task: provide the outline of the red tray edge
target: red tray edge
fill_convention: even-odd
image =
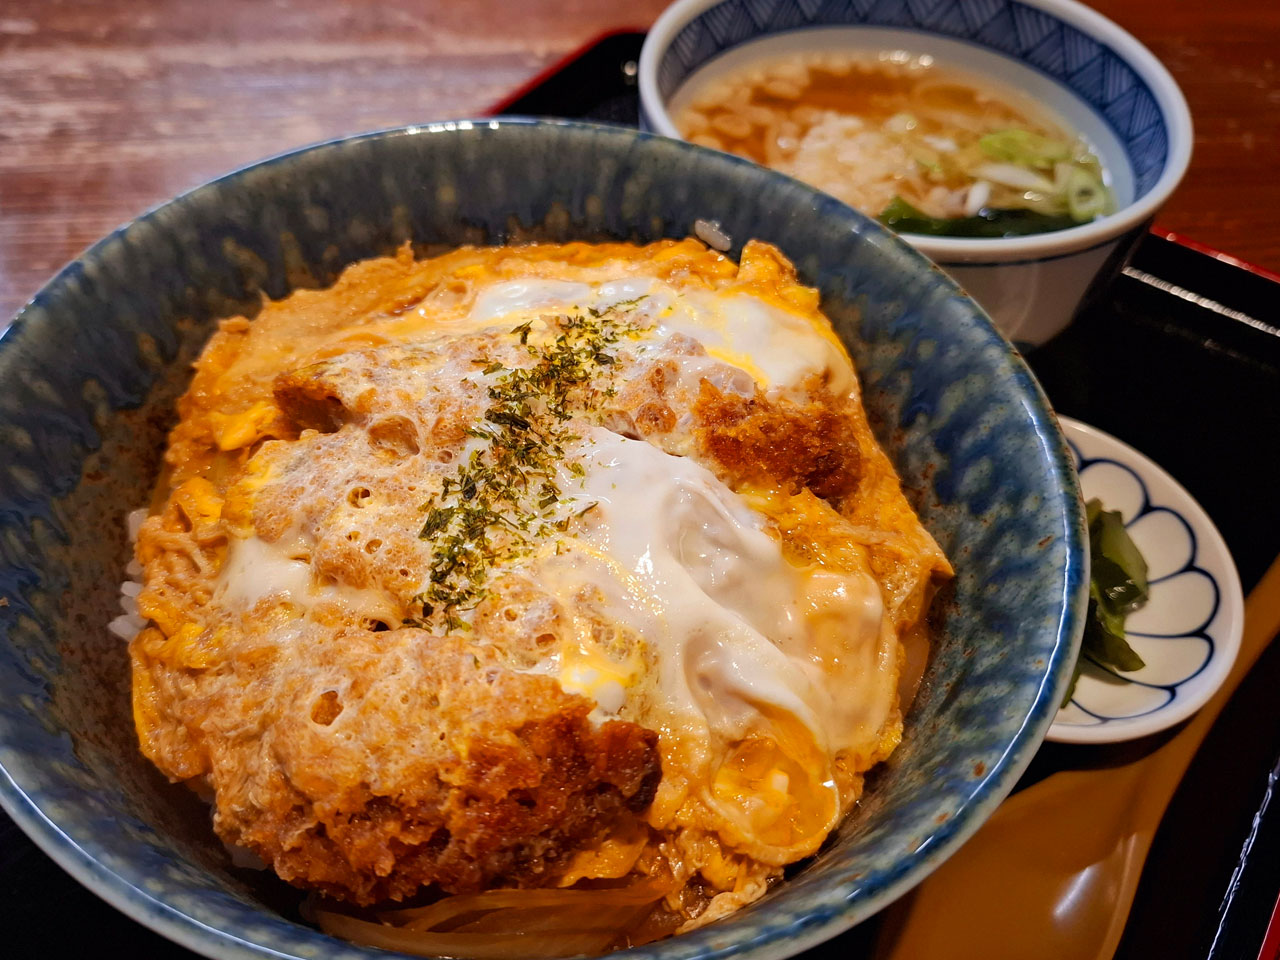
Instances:
[[[560,72],[571,63],[602,42],[615,36],[626,34],[646,32],[646,28],[635,26],[623,26],[612,28],[590,38],[541,70],[484,111],[484,116],[493,116],[503,113],[512,104]]]

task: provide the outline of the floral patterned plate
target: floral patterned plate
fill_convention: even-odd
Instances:
[[[1243,594],[1234,563],[1218,530],[1189,493],[1153,461],[1099,429],[1062,416],[1059,420],[1075,459],[1084,498],[1099,498],[1107,509],[1120,510],[1129,534],[1148,562],[1150,587],[1149,603],[1126,619],[1127,640],[1147,665],[1136,672],[1118,672],[1087,661],[1070,702],[1060,710],[1048,733],[1048,740],[1076,743],[1123,741],[1154,733],[1188,718],[1212,696],[1229,672],[1239,648],[1243,621]]]

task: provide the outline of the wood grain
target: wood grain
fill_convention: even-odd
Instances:
[[[1194,152],[1187,177],[1157,218],[1157,225],[1280,274],[1280,4],[1273,0],[1213,0],[1189,2],[1182,0],[1090,0],[1090,5],[1134,34],[1156,54],[1177,80],[1189,102],[1195,130]]]
[[[371,4],[321,0],[6,0],[0,7],[0,316],[9,317],[60,265],[129,217],[227,170],[309,142],[369,129],[480,112],[551,62],[608,28],[648,25],[664,5],[663,0],[454,0],[393,0]],[[1272,0],[1220,0],[1208,4],[1168,0],[1095,0],[1095,5],[1144,40],[1169,66],[1188,94],[1198,129],[1191,174],[1159,219],[1161,225],[1271,269],[1280,270],[1280,6]]]

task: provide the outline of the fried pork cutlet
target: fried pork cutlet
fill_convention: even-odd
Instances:
[[[254,852],[288,882],[364,907],[435,894],[609,882],[660,891],[652,930],[689,929],[760,897],[787,864],[814,853],[860,794],[863,774],[900,740],[902,639],[917,632],[934,580],[950,573],[946,559],[912,512],[864,417],[854,368],[809,291],[777,250],[749,243],[738,265],[693,241],[461,250],[421,262],[409,252],[352,266],[329,291],[300,291],[249,319],[225,320],[198,361],[166,454],[166,472],[136,546],[145,581],[136,605],[148,624],[132,641],[134,713],[142,750],[169,778],[213,791],[215,831],[229,844]]]

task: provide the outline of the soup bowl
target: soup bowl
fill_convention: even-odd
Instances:
[[[665,11],[649,32],[638,64],[642,127],[670,136],[681,136],[668,108],[682,88],[767,57],[831,51],[902,51],[933,56],[938,62],[1026,94],[1085,137],[1108,170],[1117,208],[1110,215],[1066,229],[1023,237],[965,238],[904,234],[905,239],[943,268],[989,312],[1005,335],[1022,344],[1042,344],[1068,324],[1081,305],[1121,267],[1163,203],[1181,181],[1190,160],[1192,137],[1190,114],[1178,85],[1153,54],[1123,29],[1075,0],[946,0],[936,3],[874,3],[869,0],[799,3],[788,0],[679,0]]]
[[[762,900],[702,930],[626,951],[635,958],[782,957],[831,936],[901,895],[960,845],[1010,790],[1049,726],[1074,662],[1087,595],[1082,506],[1068,450],[1047,402],[1019,356],[947,277],[875,223],[794,180],[718,152],[634,131],[564,122],[485,120],[400,129],[324,144],[260,163],[183,195],[119,229],[64,269],[24,308],[0,342],[0,435],[8,455],[0,474],[0,803],[42,848],[77,879],[140,922],[211,958],[379,958],[383,952],[331,940],[301,919],[298,894],[268,874],[236,868],[212,833],[206,808],[185,788],[168,784],[140,756],[131,720],[127,650],[107,629],[129,554],[126,513],[150,498],[174,401],[189,381],[190,364],[219,318],[257,310],[262,298],[330,284],[346,265],[412,243],[424,254],[467,243],[685,237],[700,218],[717,217],[737,246],[754,236],[777,244],[815,287],[860,370],[867,409],[920,514],[953,561],[958,574],[933,609],[933,651],[899,749],[873,777],[862,803],[823,850]]]

